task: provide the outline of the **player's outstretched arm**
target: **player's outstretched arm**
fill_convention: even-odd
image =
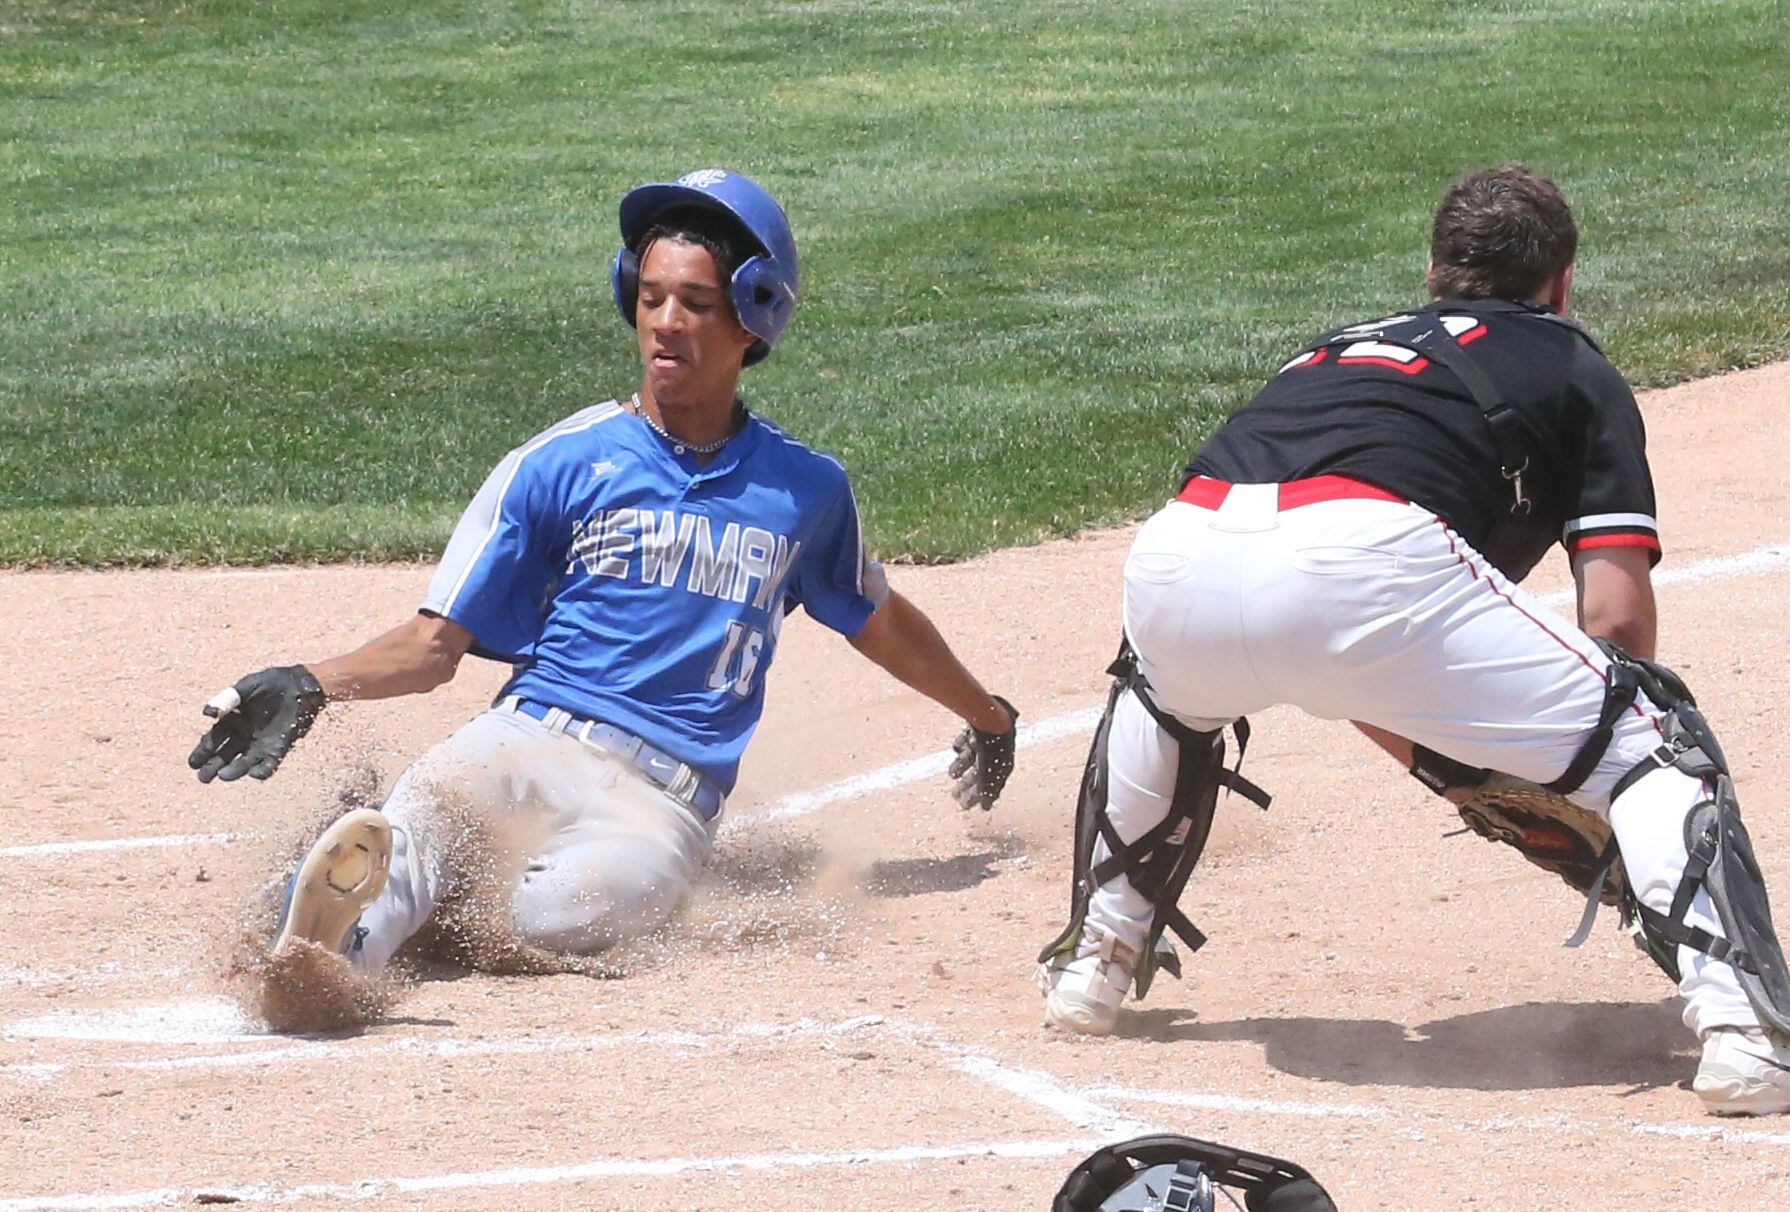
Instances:
[[[293,745],[307,732],[328,701],[356,698],[370,699],[425,692],[450,680],[473,639],[471,633],[451,620],[421,613],[350,653],[309,666],[272,667],[248,675],[215,696],[203,708],[215,722],[188,757],[201,782],[236,780],[246,774],[257,779],[270,778]]]
[[[963,718],[968,726],[955,745],[959,756],[951,769],[957,800],[965,807],[991,808],[1012,772],[1017,712],[1004,700],[989,694],[954,654],[929,618],[898,592],[892,590],[851,642],[856,649],[900,680]]]
[[[378,699],[427,692],[451,680],[474,637],[466,628],[449,619],[431,614],[420,613],[348,654],[312,665],[311,669],[329,700]]]

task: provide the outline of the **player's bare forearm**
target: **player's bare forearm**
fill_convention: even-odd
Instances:
[[[420,613],[350,653],[308,666],[330,700],[379,699],[429,691],[451,680],[473,637],[466,629],[448,619]]]
[[[928,617],[902,595],[893,590],[851,643],[860,652],[902,682],[949,709],[978,730],[1004,732],[1012,726],[1012,717],[961,663]]]
[[[1614,546],[1581,551],[1572,557],[1580,627],[1589,635],[1611,641],[1637,657],[1653,658],[1657,639],[1657,612],[1651,581],[1652,552],[1647,548]]]

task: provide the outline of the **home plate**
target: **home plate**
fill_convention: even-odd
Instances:
[[[133,1006],[116,1010],[66,1012],[17,1021],[6,1026],[3,1033],[8,1038],[37,1038],[136,1043],[207,1045],[265,1038],[266,1034],[236,1004],[221,998]]]

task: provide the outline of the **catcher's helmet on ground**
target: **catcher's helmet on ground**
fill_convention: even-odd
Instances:
[[[1215,1186],[1228,1186],[1243,1189],[1248,1212],[1338,1212],[1327,1193],[1302,1168],[1283,1160],[1183,1136],[1165,1134],[1140,1137],[1101,1148],[1073,1170],[1050,1207],[1056,1212],[1215,1212]]]
[[[623,242],[614,259],[612,275],[616,304],[629,325],[634,326],[638,284],[638,243],[663,213],[672,208],[693,207],[729,216],[757,248],[733,272],[730,287],[732,305],[739,324],[758,339],[745,354],[745,366],[764,360],[788,323],[797,304],[798,268],[794,237],[784,211],[763,187],[743,175],[720,169],[704,169],[688,173],[672,183],[643,185],[629,192],[620,203],[620,226]]]

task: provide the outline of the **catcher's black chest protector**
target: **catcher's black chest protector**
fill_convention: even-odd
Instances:
[[[1597,350],[1595,339],[1572,320],[1522,304],[1497,300],[1475,300],[1469,310],[1437,303],[1379,329],[1357,326],[1324,335],[1305,351],[1348,349],[1369,340],[1406,347],[1448,369],[1483,415],[1497,457],[1498,473],[1507,490],[1507,499],[1499,502],[1490,530],[1475,543],[1480,553],[1514,581],[1526,576],[1559,538],[1565,518],[1561,489],[1569,473],[1556,442],[1550,440],[1537,418],[1515,403],[1496,375],[1464,346],[1459,338],[1474,333],[1467,320],[1480,312],[1500,316],[1504,321],[1556,325]]]

